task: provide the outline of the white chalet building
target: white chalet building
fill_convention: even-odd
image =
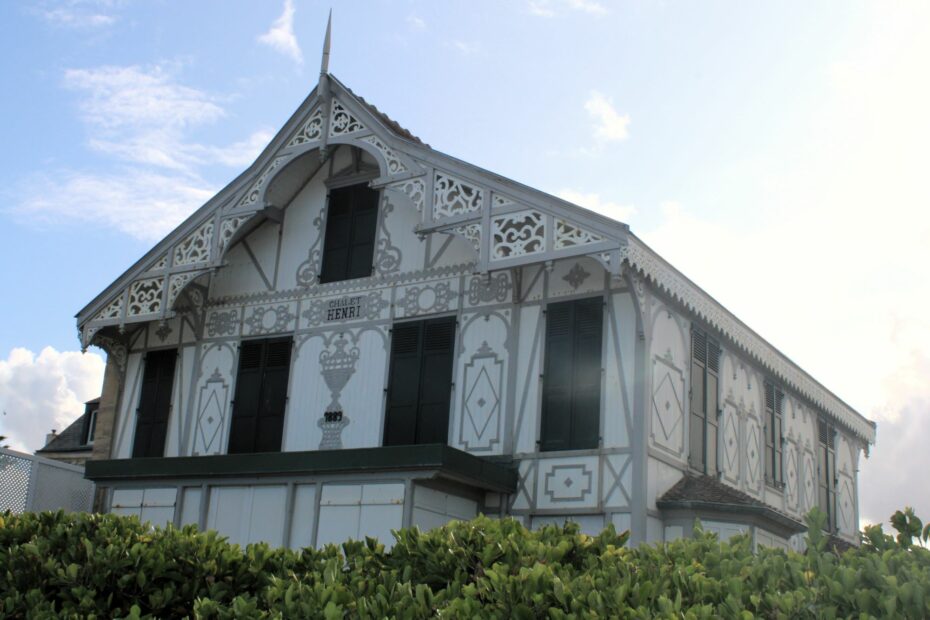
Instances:
[[[102,346],[108,358],[88,476],[98,485],[102,510],[218,530],[235,542],[263,541],[297,548],[374,534],[389,543],[391,528],[432,526],[481,513],[519,518],[529,527],[571,519],[592,533],[608,524],[631,530],[633,543],[689,536],[695,517],[723,536],[747,530],[760,545],[796,544],[804,513],[818,505],[829,514],[829,526],[839,540],[858,542],[858,460],[875,438],[875,425],[831,393],[639,240],[628,226],[436,151],[324,72],[318,85],[254,163],[88,304],[76,317],[83,346]]]

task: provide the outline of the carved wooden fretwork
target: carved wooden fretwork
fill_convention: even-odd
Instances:
[[[482,207],[483,193],[481,189],[461,180],[444,173],[437,172],[434,177],[433,218],[442,218],[466,214],[477,211]]]
[[[392,175],[400,174],[408,171],[407,167],[395,151],[386,146],[377,136],[370,136],[362,139],[362,141],[372,145],[380,151],[387,165],[387,172]]]
[[[323,116],[322,107],[317,107],[301,128],[287,144],[287,148],[290,148],[313,142],[322,140],[323,124]]]
[[[259,177],[249,189],[247,193],[242,197],[238,204],[239,207],[245,207],[258,204],[262,190],[272,173],[290,159],[290,156],[282,156],[274,159],[268,167],[264,169]]]
[[[220,230],[218,242],[219,246],[219,250],[221,254],[226,247],[229,241],[242,224],[251,218],[254,214],[230,217],[225,219],[220,222]]]
[[[425,192],[426,194],[425,184],[422,180],[418,179],[411,179],[392,184],[388,187],[402,191],[410,198],[418,212],[422,213],[425,200]]]
[[[491,221],[491,233],[492,243],[491,260],[515,257],[545,251],[545,218],[543,214],[533,210],[524,210],[500,216],[494,216]]]
[[[874,443],[875,433],[874,426],[792,363],[765,341],[637,239],[632,238],[621,250],[621,257],[634,269],[650,279],[655,286],[680,303],[691,312],[730,339],[740,348],[794,389],[830,414],[859,437],[870,443]]]
[[[333,98],[329,128],[329,136],[332,137],[359,132],[365,130],[365,126],[346,109],[338,99]]]
[[[157,262],[150,267],[148,271],[161,271],[167,268],[168,264],[168,254],[164,254]]]
[[[164,277],[158,277],[138,280],[132,283],[129,290],[127,309],[127,316],[132,316],[156,314],[160,311],[161,307],[162,292],[164,283]]]
[[[476,252],[480,254],[481,244],[481,226],[477,223],[468,223],[449,229],[451,232],[464,238],[470,242],[474,248]]]
[[[595,243],[605,240],[602,236],[596,234],[578,227],[560,218],[555,218],[555,231],[554,248],[558,250],[569,247]]]
[[[192,280],[200,274],[199,272],[186,272],[183,273],[172,275],[169,281],[167,307],[169,310],[173,307],[176,300],[182,289]]]
[[[121,294],[109,304],[93,318],[96,321],[120,319],[123,305],[123,297]]]
[[[210,253],[213,236],[214,224],[211,218],[186,237],[175,249],[174,254],[174,265],[178,266],[195,264],[208,261],[210,257]]]

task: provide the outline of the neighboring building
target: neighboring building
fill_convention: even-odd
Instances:
[[[857,541],[859,457],[874,442],[875,425],[837,398],[639,240],[626,225],[435,151],[324,72],[318,85],[253,164],[94,299],[77,316],[83,345],[104,347],[108,357],[93,453],[86,475],[107,491],[110,511],[218,529],[235,541],[265,540],[286,546],[315,545],[368,534],[390,540],[389,529],[413,524],[428,527],[481,512],[518,517],[531,527],[571,518],[593,533],[609,523],[632,531],[633,542],[687,536],[695,516],[722,535],[750,529],[759,543],[783,546],[802,529],[802,515],[818,504],[830,514],[830,528],[845,541]]]
[[[47,435],[45,446],[36,451],[36,455],[75,465],[83,465],[91,457],[94,445],[94,439],[96,428],[97,413],[99,408],[100,397],[85,403],[85,411],[62,432],[56,434],[54,430]]]

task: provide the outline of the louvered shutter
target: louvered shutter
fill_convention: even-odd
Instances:
[[[403,445],[433,443],[447,443],[455,333],[455,318],[446,318],[396,324],[393,328],[387,404],[385,419],[384,445]]]
[[[549,303],[546,312],[546,342],[540,446],[542,450],[564,450],[570,448],[571,432],[573,362],[573,302]]]
[[[271,452],[280,451],[282,438],[286,406],[292,344],[291,338],[267,341],[264,371],[261,389],[261,402],[258,414],[257,427],[255,435],[255,452]]]
[[[423,343],[420,370],[419,395],[416,444],[436,443],[448,443],[448,425],[450,406],[455,325],[455,319],[451,318],[426,321],[423,327]]]
[[[718,469],[717,463],[718,427],[718,391],[720,350],[716,342],[708,339],[707,348],[707,360],[705,390],[705,401],[706,405],[705,416],[706,423],[705,430],[706,451],[705,456],[705,473],[712,475],[716,474]]]
[[[353,215],[352,234],[347,279],[371,276],[375,241],[377,226],[377,218],[379,193],[365,185],[358,185],[347,189],[352,189]]]
[[[292,340],[284,339],[245,341],[241,343],[228,451],[230,453],[272,452],[280,450],[286,406]]]
[[[408,445],[416,442],[416,426],[419,390],[421,322],[397,324],[392,330],[391,356],[384,440],[384,445]]]
[[[371,276],[377,224],[377,217],[379,193],[363,184],[330,190],[329,195],[323,256],[320,279],[324,283]]]
[[[600,393],[603,304],[601,297],[549,304],[546,311],[546,346],[540,448],[545,451],[593,448],[598,446],[600,431]]]
[[[707,338],[702,332],[693,329],[691,334],[692,346],[690,409],[690,426],[689,459],[691,466],[704,471],[706,463],[705,456],[706,432],[705,371],[707,359]]]
[[[164,457],[164,449],[171,404],[177,349],[150,351],[146,356],[137,417],[132,454],[133,458],[142,457]]]
[[[597,448],[600,432],[600,398],[603,301],[600,297],[574,301],[574,361],[572,390],[571,437],[571,449]]]

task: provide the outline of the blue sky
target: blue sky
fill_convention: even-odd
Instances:
[[[659,252],[860,412],[879,421],[879,443],[862,467],[862,518],[880,519],[907,502],[930,514],[930,492],[917,483],[930,464],[916,440],[930,421],[930,324],[924,310],[930,300],[930,193],[925,182],[930,134],[930,9],[925,3],[805,2],[759,3],[566,0],[514,0],[507,2],[384,1],[335,3],[331,71],[343,82],[439,150],[624,220]],[[245,168],[315,85],[328,4],[311,0],[169,2],[117,0],[59,0],[27,4],[0,3],[0,23],[4,24],[0,72],[5,77],[0,148],[0,290],[4,291],[0,348],[0,429],[17,447],[35,449],[48,429],[66,423],[99,388],[102,362],[94,353],[79,355],[73,315],[185,216]],[[904,465],[894,458],[907,450],[922,454]]]

